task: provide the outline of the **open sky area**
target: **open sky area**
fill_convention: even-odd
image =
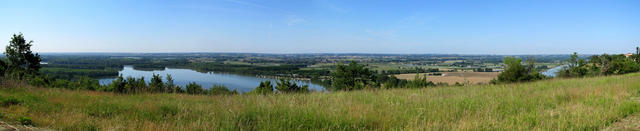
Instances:
[[[4,0],[0,4],[0,43],[7,44],[12,34],[22,32],[27,39],[36,41],[33,48],[38,52],[235,52],[258,53],[347,53],[452,54],[568,54],[574,52],[585,54],[618,53],[634,52],[635,47],[640,45],[640,0],[512,0],[497,1],[489,0],[435,0],[246,0],[58,0]]]

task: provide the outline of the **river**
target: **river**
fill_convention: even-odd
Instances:
[[[558,74],[556,73],[561,70],[565,67],[567,67],[567,65],[560,65],[562,66],[558,66],[547,70],[541,73],[544,75],[548,77],[554,77]]]
[[[143,76],[148,83],[153,74],[160,74],[165,82],[166,75],[169,74],[172,76],[176,85],[179,85],[184,88],[187,84],[191,82],[195,82],[201,85],[206,89],[210,88],[214,85],[223,85],[232,90],[236,89],[239,92],[247,92],[252,90],[258,86],[261,81],[265,81],[270,80],[275,86],[276,79],[268,78],[262,78],[251,76],[239,75],[235,74],[211,72],[207,73],[198,72],[190,69],[184,69],[166,68],[163,70],[154,70],[152,71],[136,70],[131,66],[125,66],[119,73],[125,78],[129,76],[138,78]],[[309,85],[310,90],[321,91],[325,91],[325,88],[323,86],[306,81],[294,80],[298,85]],[[99,80],[100,84],[105,85],[110,83],[116,78],[103,78]]]

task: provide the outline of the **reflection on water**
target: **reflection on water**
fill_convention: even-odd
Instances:
[[[199,84],[204,88],[210,88],[214,85],[224,85],[232,90],[235,89],[240,92],[247,92],[258,86],[261,81],[271,80],[275,86],[276,79],[266,78],[262,78],[232,74],[222,73],[217,73],[211,72],[207,73],[203,73],[188,69],[179,69],[165,68],[165,70],[156,70],[150,71],[136,70],[131,67],[133,66],[125,66],[123,70],[118,72],[123,75],[123,77],[131,76],[136,78],[143,77],[148,83],[154,73],[161,75],[164,81],[168,73],[173,77],[175,85],[179,85],[184,88],[187,84],[191,82],[195,82]],[[294,81],[300,85],[309,85],[310,89],[318,91],[325,91],[324,87],[320,85],[314,84],[308,81]],[[99,80],[99,82],[104,85],[109,83],[116,78],[104,78]]]

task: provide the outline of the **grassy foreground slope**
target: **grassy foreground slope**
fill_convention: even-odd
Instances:
[[[13,83],[5,84],[0,89],[0,99],[16,98],[21,102],[16,105],[3,105],[0,109],[0,120],[16,124],[16,118],[24,116],[31,117],[37,127],[41,127],[66,130],[83,129],[180,130],[218,130],[235,129],[248,130],[252,129],[271,130],[306,129],[332,129],[336,130],[351,129],[406,129],[417,130],[430,129],[483,130],[487,129],[506,130],[584,130],[601,129],[627,116],[640,111],[640,104],[632,99],[638,95],[640,87],[640,73],[626,75],[575,79],[560,79],[518,84],[474,86],[468,87],[444,87],[420,89],[368,90],[362,91],[325,93],[272,95],[198,96],[175,94],[153,94],[121,95],[111,93],[42,88],[11,88],[25,86]]]

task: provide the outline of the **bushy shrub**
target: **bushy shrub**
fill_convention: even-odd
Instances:
[[[332,79],[332,87],[338,90],[354,90],[361,89],[367,87],[372,87],[371,84],[372,84],[374,75],[372,75],[372,71],[365,67],[365,65],[359,64],[354,61],[345,66],[341,64],[338,64],[335,71],[331,73]]]
[[[29,117],[20,117],[16,120],[22,125],[32,125],[34,124],[31,118]]]
[[[427,76],[426,74],[422,77],[418,74],[416,74],[413,80],[407,82],[406,88],[421,88],[431,86],[435,86],[435,83],[432,82],[427,80]]]
[[[545,77],[539,73],[536,71],[533,64],[535,63],[531,57],[529,60],[527,66],[523,65],[522,64],[522,59],[513,57],[504,57],[503,61],[505,68],[503,72],[498,75],[497,79],[492,80],[491,83],[506,83],[515,82],[530,81],[542,79]]]
[[[72,82],[72,88],[75,89],[92,90],[98,90],[96,89],[102,88],[101,87],[98,80],[94,79],[84,76],[76,76]]]
[[[560,71],[556,74],[561,77],[579,77],[590,76],[609,75],[613,75],[631,73],[640,71],[640,65],[636,59],[637,54],[633,55],[630,57],[621,54],[615,55],[604,54],[600,55],[595,55],[591,56],[588,62],[584,62],[587,60],[579,59],[577,53],[572,54],[567,66]]]
[[[21,101],[15,98],[11,97],[9,98],[5,98],[7,99],[0,98],[0,105],[2,105],[4,107],[12,106],[13,105],[17,105],[21,103]]]
[[[213,95],[230,95],[237,94],[239,93],[235,90],[233,90],[233,91],[229,89],[225,86],[221,85],[214,85],[212,88],[208,89],[206,94]]]
[[[201,85],[198,84],[194,82],[192,82],[187,85],[186,86],[186,92],[189,94],[203,94],[204,92],[204,91],[201,86]]]
[[[31,85],[38,86],[45,86],[49,84],[48,80],[44,77],[40,76],[35,76],[33,77],[32,77],[28,79],[28,83]]]
[[[294,82],[287,78],[281,78],[276,84],[276,85],[275,89],[280,93],[304,93],[309,92],[308,85],[299,86]]]

